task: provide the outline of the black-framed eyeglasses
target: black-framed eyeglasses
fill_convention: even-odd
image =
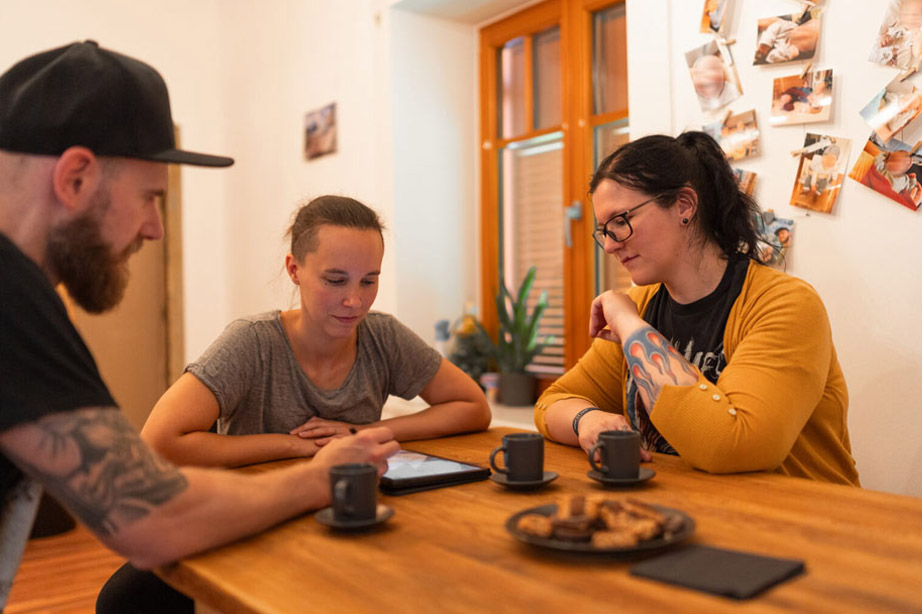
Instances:
[[[613,216],[602,225],[593,230],[592,235],[595,241],[600,248],[604,249],[606,237],[617,242],[622,242],[629,238],[633,233],[633,229],[627,216],[647,204],[661,198],[661,195],[647,200],[625,211]]]

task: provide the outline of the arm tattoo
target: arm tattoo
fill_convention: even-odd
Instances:
[[[13,451],[13,458],[20,467],[37,479],[91,529],[101,535],[115,534],[120,526],[143,517],[187,488],[187,480],[177,468],[157,455],[148,448],[117,408],[92,408],[78,411],[53,414],[21,427],[17,437],[20,441]]]
[[[689,385],[697,381],[697,374],[695,370],[660,333],[650,326],[646,326],[628,337],[624,344],[624,353],[631,373],[638,387],[646,393],[649,410],[653,407],[663,386],[668,385]],[[695,378],[689,382],[689,377]]]

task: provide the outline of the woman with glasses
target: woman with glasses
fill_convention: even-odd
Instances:
[[[635,286],[626,292],[606,291],[591,303],[590,333],[595,339],[589,351],[539,398],[535,412],[535,424],[548,439],[590,450],[601,431],[634,429],[641,432],[643,460],[652,460],[651,452],[679,455],[694,467],[717,474],[762,470],[857,486],[859,477],[851,454],[847,425],[847,389],[836,355],[826,310],[814,289],[805,282],[757,262],[756,203],[738,188],[733,172],[716,141],[702,132],[687,132],[676,138],[660,135],[645,137],[625,145],[603,160],[589,185],[598,225],[593,236],[602,249],[626,268]]]

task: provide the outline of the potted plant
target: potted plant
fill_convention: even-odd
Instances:
[[[549,344],[553,342],[553,336],[547,336],[539,343],[538,336],[538,329],[541,318],[547,306],[547,291],[542,291],[533,309],[529,310],[527,303],[536,275],[536,267],[530,267],[514,297],[506,286],[504,280],[500,279],[500,290],[496,298],[496,304],[499,327],[497,341],[493,346],[493,356],[500,370],[499,401],[506,405],[529,405],[534,403],[535,397],[536,380],[532,374],[527,372],[526,368],[539,353]]]

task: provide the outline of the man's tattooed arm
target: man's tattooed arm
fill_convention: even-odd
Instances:
[[[102,536],[114,535],[125,525],[146,516],[156,507],[168,501],[186,489],[187,481],[177,468],[150,450],[116,407],[104,407],[52,414],[30,423],[14,427],[0,434],[0,448],[22,470],[32,476],[94,532]]]
[[[663,386],[668,385],[686,386],[694,384],[698,379],[698,372],[654,327],[646,326],[632,333],[624,342],[624,352],[630,371],[634,378],[648,412],[652,410]]]

